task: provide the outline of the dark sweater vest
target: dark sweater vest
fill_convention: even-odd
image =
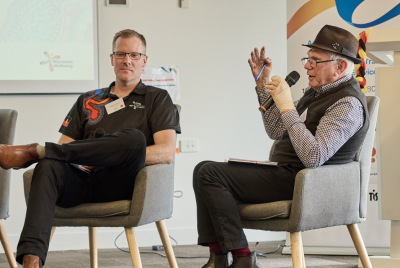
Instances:
[[[300,116],[308,107],[306,119],[304,123],[309,131],[315,136],[316,130],[320,120],[324,115],[327,109],[336,102],[341,99],[348,96],[352,96],[358,99],[362,105],[364,110],[364,119],[363,126],[329,159],[323,165],[350,163],[353,160],[363,142],[369,126],[369,114],[367,109],[366,98],[360,89],[359,84],[353,77],[351,79],[324,93],[317,97],[314,97],[315,92],[312,88],[306,92],[300,100],[296,108],[296,109]],[[304,169],[305,167],[296,153],[291,141],[287,129],[283,134],[280,140],[275,146],[271,161],[277,162],[280,164],[290,164],[298,169]]]

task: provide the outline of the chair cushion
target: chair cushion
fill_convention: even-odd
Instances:
[[[251,204],[239,203],[238,206],[239,214],[242,219],[249,220],[264,220],[274,218],[289,218],[290,214],[292,202],[291,200],[287,200],[283,201],[280,201],[268,203],[256,204]]]
[[[96,217],[98,218],[116,216],[121,216],[128,215],[130,211],[131,204],[131,200],[123,200],[119,201],[100,203],[87,203],[79,205],[74,207],[68,208],[63,208],[56,206],[55,213],[55,218],[91,218]]]

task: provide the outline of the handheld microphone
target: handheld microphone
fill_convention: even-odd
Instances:
[[[299,80],[300,76],[300,75],[297,71],[293,71],[287,75],[285,79],[286,82],[288,83],[289,87],[293,86]],[[260,106],[259,110],[262,111],[266,112],[266,110],[270,108],[274,103],[272,96],[271,96]]]

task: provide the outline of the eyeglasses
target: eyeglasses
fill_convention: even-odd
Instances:
[[[120,52],[116,51],[118,52],[113,52],[113,54],[115,57],[115,58],[119,59],[123,59],[127,56],[125,55],[128,54],[130,59],[133,60],[139,60],[142,55],[145,56],[146,56],[145,54],[136,52],[131,52],[127,53],[123,52]]]
[[[321,61],[317,61],[313,59],[307,58],[302,58],[301,61],[304,66],[308,63],[306,62],[310,62],[310,66],[314,68],[315,67],[316,67],[318,63],[321,63],[333,61],[338,61],[341,59],[331,60]]]

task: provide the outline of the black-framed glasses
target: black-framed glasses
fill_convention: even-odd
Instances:
[[[136,52],[132,52],[126,53],[127,52],[122,52],[116,51],[118,52],[113,52],[113,54],[115,57],[115,58],[119,59],[123,59],[127,56],[125,55],[128,54],[130,59],[133,60],[139,60],[143,54],[143,56],[146,56],[146,54]]]
[[[321,61],[317,61],[314,59],[306,58],[302,58],[301,61],[304,66],[308,63],[306,62],[310,62],[310,66],[314,68],[315,67],[316,67],[318,63],[330,62],[331,61],[338,61],[342,59],[331,60]]]

